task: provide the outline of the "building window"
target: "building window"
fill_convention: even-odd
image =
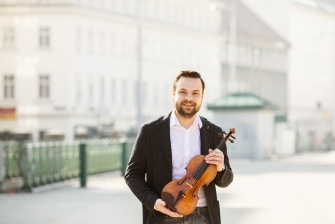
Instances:
[[[114,103],[116,103],[116,81],[117,80],[113,79],[111,81],[111,101],[112,105]]]
[[[4,28],[3,37],[3,44],[4,48],[10,48],[14,47],[15,37],[15,32],[13,27],[6,27]]]
[[[105,0],[100,0],[100,7],[104,9],[105,9]]]
[[[148,84],[144,82],[142,82],[141,89],[141,100],[143,103],[143,105],[146,105],[148,102],[147,103],[148,99],[148,91],[147,93],[148,89],[147,91]]]
[[[89,84],[88,88],[89,92],[88,90],[89,94],[89,100],[92,101],[93,101],[94,95],[94,85],[92,77],[90,77],[89,80]]]
[[[106,33],[102,32],[100,34],[100,41],[99,46],[100,50],[98,51],[100,51],[100,55],[104,55],[106,48],[106,41],[105,34]]]
[[[89,30],[88,35],[88,53],[91,53],[92,54],[94,50],[94,35],[93,30]]]
[[[4,75],[4,99],[14,99],[15,95],[14,93],[15,91],[15,84],[14,75]]]
[[[39,97],[42,99],[46,99],[50,97],[50,79],[49,75],[44,74],[39,76]]]
[[[116,42],[116,38],[115,34],[111,33],[110,38],[110,51],[111,55],[116,55],[116,48],[117,44]]]
[[[82,86],[81,79],[79,78],[77,78],[76,87],[76,95],[77,101],[80,101],[82,97]]]
[[[81,29],[78,28],[76,31],[75,46],[75,50],[78,54],[79,53],[81,52],[82,42],[82,38]]]
[[[152,93],[153,97],[153,102],[152,104],[155,108],[158,107],[159,97],[159,92],[160,94],[158,86],[160,84],[154,84],[153,87],[153,95]]]
[[[127,98],[127,92],[128,94],[127,89],[128,91],[127,85],[128,85],[126,80],[123,80],[122,85],[122,91],[123,89],[122,94],[122,101],[125,105],[126,104],[128,103]]]
[[[110,0],[109,3],[109,8],[111,11],[115,11],[116,7],[116,0]]]
[[[46,48],[50,47],[50,29],[45,27],[39,29],[39,46],[42,48]]]
[[[165,108],[169,108],[170,107],[170,103],[171,99],[170,101],[171,98],[170,98],[172,94],[172,88],[170,84],[165,84],[164,87],[164,97],[165,95],[164,99],[165,98],[164,100],[165,104]]]
[[[100,97],[101,101],[103,101],[105,97],[105,88],[104,87],[105,83],[105,79],[103,78],[101,78],[100,81]]]

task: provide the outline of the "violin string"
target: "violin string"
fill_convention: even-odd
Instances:
[[[196,171],[195,175],[191,178],[190,179],[188,182],[189,184],[193,186],[193,185],[197,180],[204,172],[205,170],[208,166],[208,164],[204,162],[204,164],[203,162],[197,171]],[[185,193],[188,189],[186,188],[191,188],[187,185],[186,184],[183,189]]]
[[[208,164],[204,162],[204,163],[201,164],[201,165],[196,172],[193,177],[192,176],[188,182],[189,184],[193,186],[193,185],[198,179],[202,175],[209,165]],[[185,185],[183,189],[183,192],[186,192],[190,187],[187,185]]]
[[[205,171],[209,165],[205,162],[203,162],[192,177],[190,179],[188,182],[189,184],[193,186],[193,185],[202,175]],[[188,185],[185,185],[183,189],[184,193],[185,192],[190,188]]]
[[[197,180],[200,176],[201,178],[201,176],[206,168],[207,168],[206,165],[206,164],[204,161],[196,172],[194,176]]]
[[[203,164],[203,162],[201,165],[197,170],[194,175],[194,176],[197,180],[199,178],[199,174],[200,174]]]

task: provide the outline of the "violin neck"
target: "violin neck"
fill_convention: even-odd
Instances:
[[[198,180],[200,179],[200,178],[206,170],[208,168],[209,164],[208,164],[204,161],[193,175],[194,178]]]
[[[227,143],[226,142],[226,139],[225,139],[221,140],[221,141],[216,148],[219,149],[223,146],[223,144]]]
[[[196,179],[200,179],[200,178],[206,170],[208,168],[209,164],[208,164],[204,161],[194,174],[193,177]],[[219,149],[224,145],[229,138],[233,132],[231,130],[228,135],[222,139],[216,148]]]

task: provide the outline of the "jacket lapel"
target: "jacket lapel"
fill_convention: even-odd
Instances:
[[[202,126],[200,130],[201,148],[201,154],[203,155],[207,155],[210,148],[210,142],[212,129],[212,125],[209,124],[205,118],[200,117],[203,125]]]
[[[163,149],[164,152],[171,166],[172,166],[172,154],[171,150],[170,131],[170,119],[171,113],[169,113],[169,114],[163,117],[162,121],[156,124],[157,130]],[[208,123],[206,119],[200,117],[203,124],[200,130],[201,149],[201,153],[202,155],[206,155],[208,154],[208,150],[210,147],[210,143],[212,129],[212,125]]]
[[[156,124],[157,132],[159,136],[163,149],[164,152],[171,166],[172,166],[172,154],[171,150],[170,131],[170,117],[171,113],[169,113],[169,114],[163,117],[162,121]]]

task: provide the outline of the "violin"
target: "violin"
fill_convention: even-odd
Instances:
[[[163,189],[161,195],[163,201],[165,201],[167,207],[173,211],[178,213],[182,215],[187,215],[193,212],[197,204],[198,199],[198,192],[200,188],[204,185],[208,185],[215,177],[217,173],[217,169],[216,165],[212,164],[206,164],[204,155],[196,155],[191,159],[186,167],[186,174],[181,179],[177,180],[175,179],[168,183]],[[223,137],[219,144],[216,148],[220,149],[223,145],[228,139],[231,143],[235,142],[230,138],[236,139],[231,135],[235,133],[235,128],[231,128],[228,134],[223,131],[223,133],[219,133],[219,137]]]

